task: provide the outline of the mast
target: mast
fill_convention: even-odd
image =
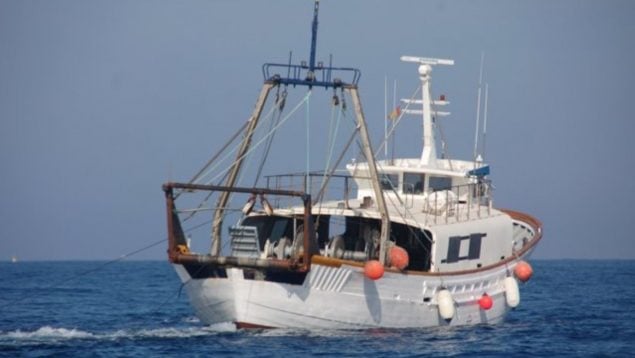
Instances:
[[[455,61],[448,59],[427,58],[408,56],[402,56],[401,61],[408,62],[419,63],[418,71],[421,82],[422,94],[422,98],[421,102],[422,106],[422,111],[410,110],[408,112],[422,115],[423,127],[423,148],[421,156],[421,164],[425,166],[429,165],[433,166],[436,162],[437,157],[436,152],[436,146],[433,129],[432,114],[432,104],[438,104],[443,105],[446,101],[431,101],[430,84],[432,65],[453,65]],[[447,115],[448,113],[434,111],[435,115]],[[420,101],[414,101],[417,103]]]
[[[317,40],[318,20],[319,4],[319,0],[316,0],[314,4],[314,15],[312,23],[312,34],[310,55],[309,64],[309,69],[307,75],[307,80],[313,80],[315,77],[315,66],[316,48]]]

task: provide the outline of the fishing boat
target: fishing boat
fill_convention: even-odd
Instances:
[[[434,68],[453,65],[453,60],[408,56],[400,58],[418,74],[417,95],[403,101],[404,107],[397,116],[419,116],[423,124],[421,152],[410,158],[379,158],[372,145],[358,90],[360,70],[316,62],[316,47],[319,1],[314,2],[310,60],[299,65],[270,63],[263,66],[264,82],[253,112],[244,125],[190,181],[164,183],[168,233],[168,255],[199,318],[205,324],[232,322],[239,328],[361,329],[376,327],[403,328],[497,323],[520,304],[520,285],[533,275],[527,259],[542,237],[542,224],[535,218],[522,212],[494,207],[489,166],[479,157],[461,161],[437,155],[435,136],[436,118],[449,114],[440,110],[449,101],[431,96],[431,74]],[[239,185],[247,159],[257,153],[267,160],[274,133],[290,118],[282,115],[289,90],[308,89],[293,113],[318,87],[333,91],[331,105],[339,111],[347,110],[346,102],[352,104],[354,126],[338,157],[329,136],[312,136],[314,142],[331,154],[323,171],[306,170],[289,174],[262,176],[262,163],[251,185]],[[208,252],[196,252],[190,235],[197,229],[210,227],[211,246]],[[354,143],[360,157],[344,165],[342,161]],[[216,163],[228,158],[230,164],[222,168]]]

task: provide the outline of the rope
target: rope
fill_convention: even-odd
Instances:
[[[261,176],[264,165],[267,159],[271,149],[274,137],[273,133],[269,138],[266,144],[257,173],[253,186],[256,186]],[[287,93],[286,90],[282,92],[282,97],[277,96],[276,107],[278,108],[277,113],[276,119],[273,121],[271,121],[271,125],[269,131],[271,132],[274,126],[279,123],[281,118]]]
[[[40,287],[38,291],[52,289],[63,285],[89,275],[102,270],[106,267],[124,260],[130,257],[152,248],[167,241],[167,237],[140,248],[136,249],[117,258],[107,261],[96,267],[81,272],[68,278],[58,281],[44,287]],[[2,305],[0,305],[0,310],[18,303],[29,300],[38,295],[36,292]],[[208,220],[209,221],[193,226],[183,232],[188,233],[210,223],[213,220]]]
[[[165,238],[151,244],[123,255],[115,259],[106,262],[96,267],[79,273],[71,277],[54,283],[40,288],[40,290],[47,290],[52,288],[57,287],[80,278],[101,270],[110,265],[121,261],[129,257],[149,249],[162,243],[168,240]],[[0,310],[4,308],[23,301],[33,298],[37,294],[31,294],[18,299],[0,306]]]

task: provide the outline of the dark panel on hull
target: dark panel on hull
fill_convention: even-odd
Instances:
[[[183,264],[184,267],[193,279],[218,278],[227,278],[227,274],[225,268],[214,267],[210,265],[204,264]]]
[[[262,271],[250,269],[245,269],[243,272],[244,278],[248,280],[265,280],[263,281],[282,283],[293,285],[303,285],[307,272],[278,271]]]

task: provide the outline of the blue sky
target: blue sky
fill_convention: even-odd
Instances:
[[[188,180],[208,158],[249,116],[262,83],[261,66],[265,62],[285,62],[291,49],[296,60],[308,58],[312,1],[67,1],[0,1],[0,183],[4,191],[0,203],[0,261],[15,254],[22,259],[110,259],[165,237],[164,201],[160,187],[165,180]],[[546,236],[534,256],[538,258],[635,258],[635,242],[629,229],[630,209],[635,199],[632,101],[635,94],[635,29],[633,1],[400,1],[322,0],[317,54],[325,61],[332,52],[336,65],[359,67],[363,73],[360,92],[375,143],[383,133],[384,78],[397,79],[401,97],[408,97],[417,82],[412,65],[399,62],[400,55],[454,58],[456,65],[434,71],[434,87],[449,96],[452,115],[444,124],[452,157],[467,158],[471,156],[480,56],[485,53],[485,80],[489,85],[487,161],[492,164],[496,206],[526,211],[543,220]],[[397,153],[417,156],[420,145],[416,131],[400,131]],[[137,258],[165,259],[164,245],[142,253]],[[304,146],[302,141],[290,139],[288,146]],[[291,170],[280,163],[274,170]]]

